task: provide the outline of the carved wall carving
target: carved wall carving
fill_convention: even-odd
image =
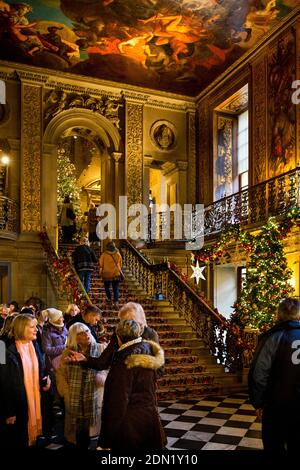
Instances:
[[[127,103],[126,108],[127,135],[126,156],[126,182],[128,201],[128,206],[135,203],[142,203],[143,187],[143,107],[141,104],[131,103]]]
[[[21,142],[23,171],[22,180],[21,211],[21,230],[24,232],[41,231],[41,189],[40,185],[41,177],[41,137],[42,133],[41,118],[41,103],[42,95],[41,88],[24,83],[22,85],[22,106],[21,129]]]
[[[188,181],[188,201],[193,204],[197,203],[196,202],[196,177],[197,179],[196,170],[196,142],[195,113],[189,112],[187,116],[188,120],[188,124],[187,128],[188,132]]]
[[[98,98],[92,96],[88,94],[68,93],[62,89],[54,89],[46,93],[44,97],[44,124],[46,125],[56,116],[62,111],[74,108],[82,108],[91,110],[102,115],[106,118],[119,130],[123,127],[123,114],[122,110],[124,107],[124,100],[122,97],[119,99],[112,99],[106,96],[102,96]]]
[[[252,121],[253,151],[252,165],[253,185],[266,180],[266,157],[267,141],[266,100],[266,92],[267,88],[266,79],[266,66],[265,57],[263,56],[253,63],[252,68],[252,88],[253,92],[252,107],[252,111],[253,117]]]

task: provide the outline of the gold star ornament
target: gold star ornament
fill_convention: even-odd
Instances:
[[[191,268],[193,269],[193,273],[191,277],[191,279],[194,278],[196,279],[197,286],[200,278],[201,279],[206,280],[202,273],[205,268],[205,266],[201,267],[199,266],[199,262],[197,259],[196,266],[193,266],[192,264]]]

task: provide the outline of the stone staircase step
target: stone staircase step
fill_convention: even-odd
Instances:
[[[178,385],[175,387],[159,387],[157,391],[158,400],[172,400],[176,398],[187,397],[191,398],[196,397],[196,398],[201,396],[210,395],[218,395],[223,393],[223,388],[221,383],[215,383],[211,385]]]
[[[126,279],[120,285],[119,307],[130,301],[141,303],[145,311],[148,325],[156,330],[159,336],[160,342],[165,352],[165,373],[158,381],[158,398],[165,400],[183,397],[196,397],[213,394],[219,394],[225,390],[229,392],[243,390],[241,383],[237,382],[236,375],[227,373],[222,365],[218,364],[216,358],[211,355],[202,340],[198,339],[196,333],[183,317],[181,317],[168,300],[156,300],[150,298],[132,275],[128,266],[123,266],[123,271]],[[118,320],[118,309],[114,308],[107,304],[103,282],[98,271],[95,271],[92,277],[90,294],[91,301],[98,305],[101,309],[107,333],[108,340]],[[173,245],[169,246],[170,255],[168,260],[182,267],[185,273],[187,264],[186,251],[181,248],[185,246],[179,244],[177,248]],[[76,245],[64,248],[65,253],[71,254]],[[160,257],[162,248],[166,249],[164,242],[154,255]],[[166,256],[165,252],[159,261]]]
[[[215,376],[205,373],[194,373],[193,375],[187,374],[180,374],[180,377],[177,377],[177,375],[165,375],[158,380],[158,387],[160,388],[166,386],[170,387],[175,385],[212,385],[215,381]]]

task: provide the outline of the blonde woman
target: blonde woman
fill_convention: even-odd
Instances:
[[[68,327],[68,322],[76,316],[80,314],[80,309],[77,305],[73,303],[74,304],[69,304],[63,316],[64,316],[64,320],[67,327]]]
[[[100,356],[107,344],[105,343],[97,343],[92,335],[88,326],[79,322],[73,324],[69,330],[67,341],[66,348],[62,355],[62,359],[56,375],[58,393],[63,397],[65,404],[65,437],[68,442],[75,445],[81,449],[88,449],[90,441],[90,436],[95,436],[99,434],[101,421],[101,412],[103,397],[104,385],[107,373],[81,367],[80,364],[73,363],[63,360],[69,356],[71,351],[76,351],[96,358]]]
[[[11,333],[13,340],[12,344],[7,348],[7,356],[6,365],[2,366],[2,373],[3,401],[1,405],[4,414],[6,425],[6,431],[11,435],[7,445],[14,447],[22,448],[35,445],[37,438],[42,432],[41,391],[48,391],[50,387],[50,380],[48,376],[44,376],[43,362],[39,348],[36,342],[37,332],[37,321],[31,314],[21,314],[16,316],[12,324]]]

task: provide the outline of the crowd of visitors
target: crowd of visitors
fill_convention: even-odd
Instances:
[[[1,308],[3,323],[0,333],[0,339],[6,343],[6,362],[0,365],[0,430],[1,436],[0,447],[11,448],[25,448],[50,442],[57,409],[63,417],[65,446],[88,450],[91,436],[99,436],[98,448],[121,450],[126,444],[126,450],[145,449],[162,449],[166,442],[156,405],[155,393],[157,373],[164,367],[164,353],[158,342],[157,332],[148,327],[142,305],[131,302],[122,307],[119,313],[120,322],[108,343],[103,336],[104,328],[100,309],[94,305],[89,305],[81,311],[76,304],[70,304],[65,314],[56,308],[48,308],[40,311],[35,304],[26,305],[20,310],[16,304],[11,311],[6,305]]]

